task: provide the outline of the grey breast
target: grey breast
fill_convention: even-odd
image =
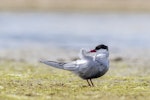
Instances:
[[[78,75],[83,79],[90,79],[97,78],[102,76],[108,71],[108,67],[101,63],[97,62],[96,63],[94,66],[88,67],[87,66],[87,70],[86,68],[84,72],[79,72]],[[101,67],[102,70],[100,70]]]

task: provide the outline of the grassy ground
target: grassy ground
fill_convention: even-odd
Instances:
[[[150,11],[150,1],[148,0],[12,0],[0,0],[0,10],[5,11],[5,10],[12,11],[24,11],[29,10],[48,11]]]
[[[49,67],[45,65],[36,63],[37,64],[31,64],[23,62],[5,61],[1,61],[0,64],[0,99],[3,100],[49,100],[47,99],[56,100],[92,100],[90,99],[98,100],[102,100],[100,99],[107,100],[150,100],[150,75],[143,75],[143,74],[142,70],[136,70],[138,71],[132,73],[129,69],[130,67],[134,69],[134,67],[122,62],[113,62],[111,63],[111,67],[108,73],[104,76],[100,78],[93,80],[96,86],[94,87],[88,87],[86,81],[81,79],[70,72],[57,69]]]

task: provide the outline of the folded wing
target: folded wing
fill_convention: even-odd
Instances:
[[[40,62],[53,67],[66,70],[72,71],[76,71],[78,67],[78,63],[77,65],[76,61],[69,63],[60,62],[52,61],[41,59]]]
[[[64,65],[67,63],[59,62],[51,61],[42,59],[41,58],[40,62],[53,67],[61,69],[64,69]]]

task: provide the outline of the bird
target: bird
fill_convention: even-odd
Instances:
[[[104,45],[105,44],[101,44],[97,46],[93,49],[88,51],[87,50],[82,48],[83,49],[80,49],[79,55],[79,59],[78,59],[75,61],[69,62],[67,63],[63,62],[51,61],[43,59],[40,59],[40,62],[50,66],[53,67],[66,70],[70,71],[74,73],[80,77],[81,78],[87,81],[87,82],[90,87],[94,87],[95,86],[92,81],[92,79],[98,78],[104,75],[109,69],[109,53],[108,46]]]

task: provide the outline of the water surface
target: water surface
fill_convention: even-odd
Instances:
[[[109,45],[110,47],[119,48],[150,48],[150,44],[149,46],[150,40],[150,14],[144,13],[88,13],[36,13],[32,12],[26,13],[17,13],[1,12],[0,15],[0,48],[15,48],[28,46],[33,47],[36,45],[39,46],[45,46],[50,47],[51,45],[61,47],[73,48],[90,47],[97,44],[102,43]]]

